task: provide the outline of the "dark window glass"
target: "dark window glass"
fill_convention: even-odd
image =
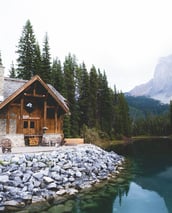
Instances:
[[[28,122],[26,121],[24,121],[23,127],[26,128],[28,128]]]
[[[30,123],[30,128],[34,128],[34,122],[32,120]]]

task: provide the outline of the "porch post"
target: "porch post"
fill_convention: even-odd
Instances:
[[[8,122],[10,122],[9,111],[9,106],[8,108],[6,118],[6,134],[9,134],[9,127],[10,123]]]
[[[55,115],[54,113],[55,117],[55,133],[57,133],[57,127],[58,129],[57,120],[57,108],[55,108]]]
[[[44,111],[43,122],[44,128],[46,126],[47,112],[47,102],[48,101],[44,100]]]
[[[21,132],[23,128],[23,121],[22,123],[23,119],[23,113],[24,103],[24,99],[22,96],[21,101],[20,114],[20,133],[24,133],[22,132]]]

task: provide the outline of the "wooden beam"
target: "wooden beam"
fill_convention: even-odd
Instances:
[[[47,114],[47,102],[48,101],[44,100],[44,111],[43,122],[44,128],[46,126]]]
[[[45,96],[47,95],[42,94],[44,95],[36,94],[34,94],[24,93],[24,96],[29,97],[43,98],[47,97]]]
[[[9,120],[10,119],[9,116],[9,106],[8,108],[6,118],[6,134],[9,134],[10,123]]]
[[[11,103],[11,106],[20,106],[22,104],[20,103]]]
[[[34,83],[33,95],[35,96],[36,94],[36,83]]]
[[[55,114],[54,112],[55,120],[55,133],[57,133],[58,124],[57,117],[57,109],[55,109]]]
[[[56,107],[55,106],[51,106],[47,105],[47,108],[55,109]]]
[[[24,104],[24,99],[22,96],[21,100],[20,113],[20,130],[19,130],[21,134],[22,132],[21,131],[23,128],[23,121],[22,123],[23,119],[22,121],[23,114]]]

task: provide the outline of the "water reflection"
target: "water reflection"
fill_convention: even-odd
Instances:
[[[127,196],[123,196],[122,199],[122,200],[118,195],[114,202],[113,205],[113,213],[119,212],[122,213],[144,213],[149,212],[164,213],[168,213],[168,211],[167,209],[163,198],[159,196],[159,194],[153,191],[143,189],[142,187],[133,182],[131,182],[129,192]]]
[[[142,142],[130,145],[127,149],[128,153],[125,168],[117,178],[112,179],[108,182],[104,182],[103,184],[96,187],[90,191],[81,193],[67,201],[47,209],[46,212],[55,213],[62,213],[66,212],[75,213],[136,213],[155,213],[163,213],[172,212],[172,147],[172,143],[159,142],[155,142]]]

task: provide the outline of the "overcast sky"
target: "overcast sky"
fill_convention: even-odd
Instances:
[[[30,19],[36,37],[41,47],[41,49],[46,31],[48,33],[51,57],[53,58],[57,57],[63,62],[68,53],[75,54],[79,64],[85,62],[88,69],[94,64],[96,68],[106,72],[108,78],[109,86],[116,85],[117,89],[125,92],[130,90],[135,86],[148,81],[153,77],[154,70],[159,58],[167,55],[172,54],[172,0],[0,0],[0,47],[3,65],[5,66],[7,75],[11,64],[18,57],[15,53],[18,42],[22,34],[23,27],[28,19]]]

